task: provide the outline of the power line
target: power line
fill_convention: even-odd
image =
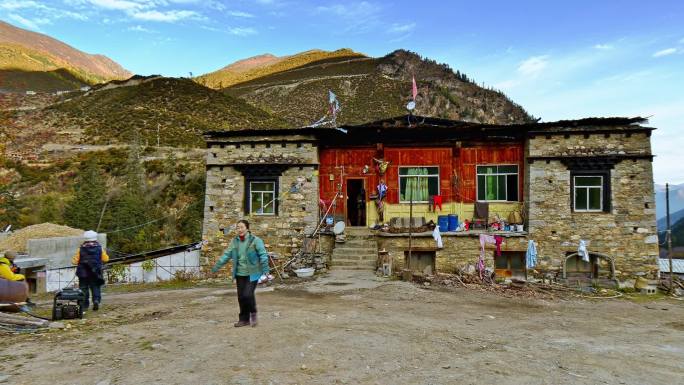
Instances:
[[[115,230],[101,231],[101,233],[105,233],[110,234],[133,229],[146,226],[152,223],[158,222],[167,218],[175,215],[185,210],[190,206],[186,204],[186,206],[182,208],[175,213],[172,213],[162,217],[137,225]]]

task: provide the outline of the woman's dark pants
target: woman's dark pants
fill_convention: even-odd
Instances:
[[[239,319],[241,321],[250,322],[250,313],[255,313],[257,312],[255,296],[255,290],[257,286],[257,281],[250,281],[250,276],[236,276],[237,286],[237,293],[240,310]]]
[[[92,291],[92,297],[93,303],[101,303],[101,286],[97,279],[82,278],[84,279],[79,279],[79,287],[85,295],[85,302],[83,306],[88,309],[89,305],[89,295]]]

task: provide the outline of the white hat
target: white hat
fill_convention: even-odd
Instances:
[[[85,241],[97,241],[97,232],[90,230],[86,231],[85,231],[83,235],[83,238],[85,238]]]

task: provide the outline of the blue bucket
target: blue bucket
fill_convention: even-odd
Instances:
[[[448,217],[448,230],[451,231],[456,231],[458,227],[459,222],[458,221],[458,215],[454,214],[449,214]]]
[[[445,232],[449,231],[449,219],[447,215],[441,215],[439,216],[438,217],[438,223],[440,231],[441,232]]]

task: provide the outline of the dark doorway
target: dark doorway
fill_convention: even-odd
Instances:
[[[366,192],[364,188],[364,179],[347,179],[347,184],[346,188],[347,194],[346,206],[347,210],[347,224],[351,226],[366,226]]]

